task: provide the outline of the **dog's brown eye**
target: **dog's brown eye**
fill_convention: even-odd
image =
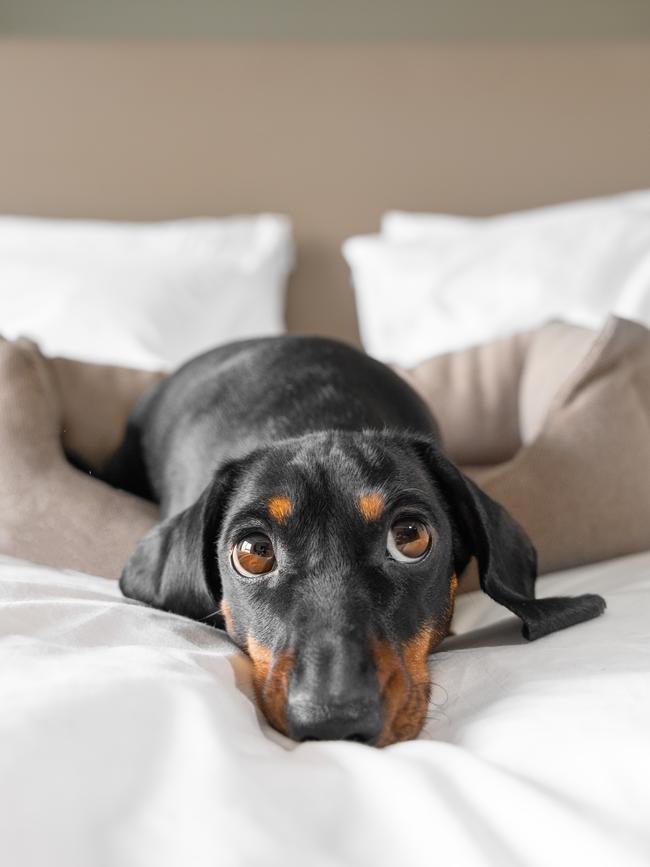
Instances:
[[[416,519],[398,519],[390,528],[387,541],[387,549],[390,556],[400,562],[412,562],[422,559],[429,551],[432,541],[432,532],[424,523]]]
[[[243,576],[250,577],[266,574],[272,571],[276,564],[275,554],[270,540],[265,534],[255,533],[244,538],[234,547],[232,558],[235,569]]]

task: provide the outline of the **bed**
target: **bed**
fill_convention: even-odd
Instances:
[[[479,592],[459,597],[451,635],[429,662],[435,689],[421,738],[379,751],[351,743],[293,743],[269,728],[254,704],[247,662],[221,631],[125,600],[111,579],[0,556],[0,857],[9,866],[286,865],[482,865],[647,865],[650,861],[650,551],[546,575],[539,583],[539,594],[597,592],[608,601],[605,616],[527,645],[513,618]],[[298,244],[298,265],[289,288],[289,328],[359,340],[348,273],[338,248],[346,236],[375,230],[382,212],[391,208],[484,214],[649,186],[650,121],[646,108],[650,53],[646,43],[306,45],[302,44],[4,41],[0,53],[0,109],[3,119],[0,168],[2,211],[15,214],[133,220],[274,210],[291,215]]]
[[[297,745],[270,729],[254,706],[247,664],[222,632],[122,599],[114,582],[66,570],[54,570],[5,557],[0,562],[0,728],[0,833],[7,864],[124,865],[364,865],[403,864],[516,865],[581,864],[635,867],[649,863],[650,754],[647,748],[650,714],[650,552],[543,578],[540,594],[599,592],[608,600],[605,616],[526,645],[515,621],[481,593],[460,597],[452,636],[430,660],[434,688],[428,720],[420,739],[379,751],[348,743],[325,742]]]

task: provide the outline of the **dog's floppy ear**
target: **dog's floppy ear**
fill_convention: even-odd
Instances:
[[[124,567],[120,581],[120,587],[124,595],[158,608],[222,627],[223,621],[218,610],[221,596],[221,584],[217,560],[216,543],[221,520],[232,485],[233,467],[219,472],[194,504],[152,528],[141,540]]]
[[[555,631],[598,616],[605,610],[605,603],[601,596],[592,594],[570,597],[535,598],[535,581],[537,574],[537,557],[534,547],[523,530],[503,508],[484,493],[469,479],[432,442],[417,440],[416,448],[445,499],[457,534],[457,569],[463,569],[471,555],[477,557],[481,588],[493,599],[513,612],[524,622],[522,632],[525,638],[533,640]]]

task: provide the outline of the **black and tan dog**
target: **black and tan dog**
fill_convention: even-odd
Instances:
[[[423,725],[429,697],[428,654],[448,632],[458,577],[472,556],[477,557],[482,590],[521,618],[525,637],[533,639],[601,614],[605,603],[596,595],[535,600],[536,556],[530,541],[509,515],[462,474],[440,450],[435,422],[417,394],[387,367],[338,342],[318,338],[286,337],[252,340],[218,348],[191,361],[141,399],[132,414],[124,442],[107,467],[106,477],[114,484],[160,502],[164,520],[142,540],[124,569],[121,584],[124,594],[154,606],[223,627],[252,660],[257,699],[271,725],[295,739],[348,739],[381,746],[415,737]]]

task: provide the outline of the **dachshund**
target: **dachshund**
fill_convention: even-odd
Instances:
[[[482,590],[522,620],[524,637],[532,640],[599,615],[606,605],[599,595],[535,599],[536,553],[529,539],[509,514],[468,479],[443,453],[435,420],[418,394],[389,367],[336,340],[291,335],[248,340],[221,346],[190,361],[143,396],[132,411],[122,443],[105,468],[104,478],[112,484],[159,503],[162,519],[138,544],[123,570],[119,585],[127,597],[222,628],[251,659],[256,700],[270,724],[296,741],[342,739],[380,746],[417,737],[425,719],[431,689],[427,657],[448,632],[459,577],[472,557],[476,558]]]

